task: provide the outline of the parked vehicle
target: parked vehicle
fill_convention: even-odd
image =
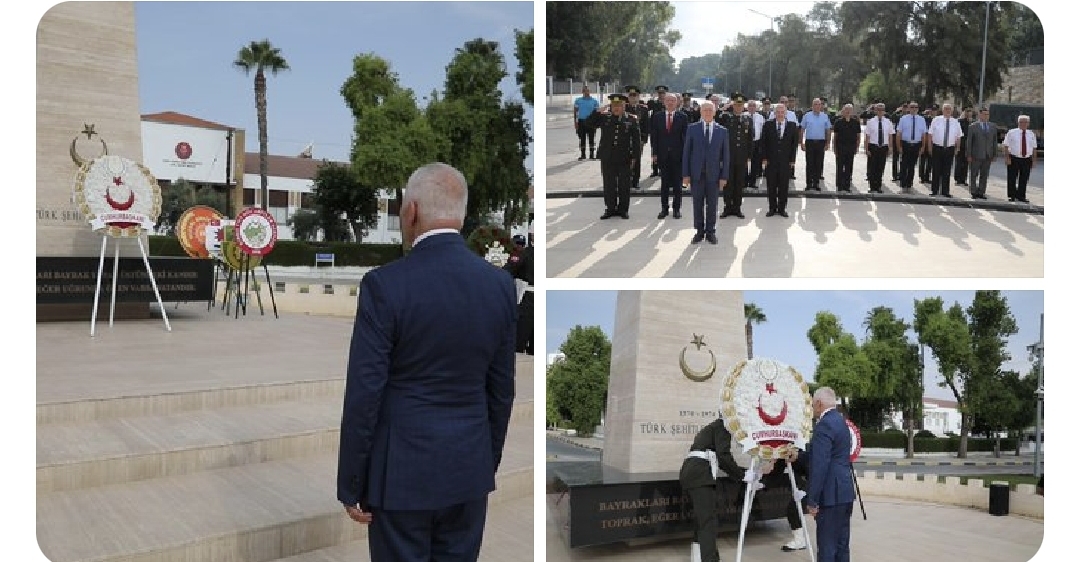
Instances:
[[[1028,115],[1030,119],[1029,128],[1035,133],[1037,140],[1037,150],[1042,151],[1044,147],[1043,136],[1044,116],[1043,105],[1027,104],[991,103],[989,107],[989,121],[997,126],[999,142],[1003,141],[1007,130],[1017,127],[1017,118],[1021,115]]]

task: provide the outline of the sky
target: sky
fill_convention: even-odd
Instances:
[[[403,86],[412,89],[419,103],[434,90],[444,90],[445,70],[456,50],[475,37],[498,42],[506,64],[508,77],[499,85],[505,99],[524,101],[514,78],[519,65],[514,54],[514,31],[534,28],[534,8],[532,2],[136,2],[136,24],[141,114],[174,111],[246,130],[246,152],[258,152],[258,133],[253,86],[255,78],[232,66],[240,47],[268,38],[290,65],[290,69],[267,77],[268,146],[270,154],[296,155],[312,142],[314,158],[348,161],[354,121],[338,90],[351,73],[354,55],[373,53],[387,60]],[[533,123],[532,108],[526,104],[526,118]],[[525,164],[532,171],[532,154]]]
[[[675,14],[669,28],[679,30],[683,38],[669,51],[677,64],[684,58],[722,52],[724,46],[733,45],[738,34],[755,35],[770,29],[771,21],[768,16],[779,17],[792,13],[805,16],[816,2],[808,1],[710,2],[704,1],[676,2],[671,2],[675,8]]]
[[[757,304],[768,320],[754,326],[754,357],[775,359],[792,366],[808,380],[813,380],[816,363],[816,354],[805,334],[813,324],[816,312],[830,311],[839,317],[845,331],[853,334],[860,343],[865,339],[865,330],[861,325],[867,313],[876,306],[887,306],[910,324],[913,318],[913,302],[917,300],[940,295],[947,310],[955,301],[965,308],[973,301],[974,291],[744,291],[744,302]],[[613,335],[617,291],[547,291],[546,354],[556,353],[569,332],[575,325],[600,326],[610,339]],[[1039,340],[1040,316],[1044,310],[1044,296],[1042,291],[1002,291],[1018,324],[1019,332],[1008,339],[1007,348],[1013,359],[1002,368],[1026,374],[1032,366],[1025,347]],[[929,349],[926,354],[926,397],[954,400],[951,390],[936,386],[941,379]],[[909,331],[909,337],[915,342],[914,331]]]

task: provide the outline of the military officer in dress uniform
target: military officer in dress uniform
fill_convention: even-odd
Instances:
[[[647,102],[647,106],[649,110],[649,118],[648,123],[652,122],[651,117],[655,114],[665,112],[665,98],[668,92],[668,87],[665,85],[658,85],[655,89],[655,97]],[[652,171],[650,177],[658,177],[660,173],[658,164],[654,162],[652,165]]]
[[[637,117],[626,112],[626,104],[629,100],[628,96],[621,94],[613,94],[609,96],[610,103],[588,117],[587,125],[599,129],[601,134],[598,151],[602,173],[604,198],[606,208],[601,220],[617,216],[628,219],[629,200],[633,169],[641,152],[641,139]]]
[[[747,182],[746,178],[748,164],[754,152],[754,125],[753,118],[744,111],[745,96],[738,92],[733,92],[730,97],[731,101],[730,111],[726,111],[720,118],[720,124],[727,129],[730,149],[730,162],[732,166],[723,192],[724,208],[719,217],[724,218],[730,216],[745,218],[741,210],[744,189]]]
[[[685,92],[682,94],[683,102],[679,109],[687,115],[690,124],[694,123],[700,120],[700,108],[696,101],[693,100],[691,92]]]
[[[640,189],[641,164],[641,156],[643,147],[647,145],[649,132],[648,127],[650,111],[645,103],[640,97],[641,93],[639,88],[635,86],[627,86],[628,103],[626,109],[626,113],[634,115],[638,121],[640,138],[639,151],[635,159],[635,165],[632,174],[631,189]]]

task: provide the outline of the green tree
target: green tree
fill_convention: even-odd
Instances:
[[[1017,333],[1018,329],[1016,322],[1008,306],[1007,299],[998,291],[976,291],[972,304],[966,310],[971,338],[971,359],[964,383],[965,390],[969,396],[969,411],[973,422],[980,419],[991,424],[991,429],[998,431],[1006,430],[1019,407],[1018,397],[1011,396],[1013,391],[1019,387],[1019,375],[1002,373],[1001,366],[1012,359],[1006,348],[1008,337]],[[995,447],[995,453],[1000,453],[999,441]]]
[[[325,161],[318,167],[313,183],[313,199],[317,208],[324,208],[329,215],[344,216],[352,231],[354,238],[357,242],[362,241],[370,229],[377,225],[378,217],[378,198],[380,189],[360,180],[359,176],[352,168],[333,162]]]
[[[530,106],[534,104],[534,56],[534,32],[532,28],[527,31],[515,30],[515,56],[518,61],[518,70],[515,77],[516,83],[520,86],[523,98]]]
[[[315,210],[302,208],[297,210],[288,219],[286,223],[292,230],[292,237],[296,240],[306,242],[316,240],[320,228],[318,214]]]
[[[528,125],[524,118],[524,108],[520,103],[503,101],[498,85],[507,75],[506,65],[497,43],[477,38],[457,49],[447,69],[444,96],[440,99],[433,94],[433,101],[427,106],[426,115],[432,129],[442,141],[439,146],[438,159],[455,167],[462,172],[469,186],[467,218],[463,234],[467,235],[487,215],[495,211],[503,212],[507,220],[527,205],[531,178],[525,166],[530,138]]]
[[[863,323],[867,336],[862,348],[873,367],[873,375],[871,381],[871,395],[867,397],[872,404],[877,429],[882,429],[888,413],[897,409],[903,412],[908,436],[907,457],[914,458],[914,448],[915,420],[921,417],[922,392],[919,381],[918,348],[908,340],[907,332],[910,326],[895,314],[891,308],[878,306],[867,313]]]
[[[225,194],[211,186],[199,186],[181,178],[161,189],[162,200],[161,213],[155,226],[157,231],[176,236],[175,227],[184,211],[195,205],[201,205],[213,208],[220,213],[224,212],[226,198]]]
[[[763,323],[767,321],[766,316],[759,306],[753,303],[744,303],[745,332],[747,347],[748,359],[753,359],[753,325]]]
[[[965,384],[969,377],[972,351],[972,340],[963,308],[957,302],[945,311],[941,297],[932,297],[921,301],[916,301],[916,316],[915,327],[919,343],[929,348],[932,352],[943,380],[939,385],[950,389],[957,403],[961,416],[961,440],[957,458],[966,458],[967,438],[970,430],[971,416],[966,393],[971,387]]]
[[[290,69],[287,61],[281,56],[280,49],[272,46],[268,39],[260,41],[253,41],[248,45],[241,48],[238,53],[232,65],[248,75],[255,72],[254,87],[256,104],[258,133],[259,140],[261,200],[263,209],[267,208],[269,195],[268,186],[268,143],[267,120],[267,90],[266,71],[275,76],[278,72]]]
[[[547,18],[547,74],[563,78],[609,81],[617,79],[639,82],[653,78],[655,69],[663,68],[670,49],[681,37],[677,31],[667,29],[674,16],[674,8],[670,2],[550,2],[546,4]]]
[[[568,421],[571,427],[580,433],[591,434],[601,419],[605,405],[611,357],[611,343],[598,325],[585,327],[578,325],[571,330],[559,349],[565,356],[551,365],[546,372],[547,399],[550,405],[547,416],[550,423],[554,417]]]
[[[842,407],[847,411],[849,398],[866,396],[871,390],[870,380],[873,374],[873,366],[856,341],[853,335],[843,331],[838,317],[831,312],[821,311],[816,314],[814,325],[807,331],[807,336],[818,355],[818,362],[816,366],[814,380],[817,385],[831,387],[840,399]]]

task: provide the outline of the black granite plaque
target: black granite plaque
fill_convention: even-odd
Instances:
[[[582,476],[590,470],[577,467],[564,474],[565,478],[556,470],[558,485],[568,490],[564,501],[568,501],[568,541],[571,548],[621,542],[636,539],[665,537],[693,531],[693,509],[689,498],[681,487],[675,474],[670,479],[637,481],[619,479],[615,482],[606,482],[591,478],[584,482]],[[782,473],[765,478],[766,487],[756,493],[750,513],[750,521],[761,521],[785,518],[788,503],[792,501],[790,484]],[[741,515],[739,508],[743,500],[743,483],[722,477],[717,484],[717,512],[720,529],[738,529]]]
[[[98,277],[99,257],[37,257],[37,304],[93,303]],[[163,302],[209,301],[212,297],[214,277],[212,260],[177,257],[150,257],[148,261]],[[121,258],[119,263],[116,302],[157,302],[142,258]],[[106,258],[102,269],[100,302],[110,302],[112,289],[113,258]]]

